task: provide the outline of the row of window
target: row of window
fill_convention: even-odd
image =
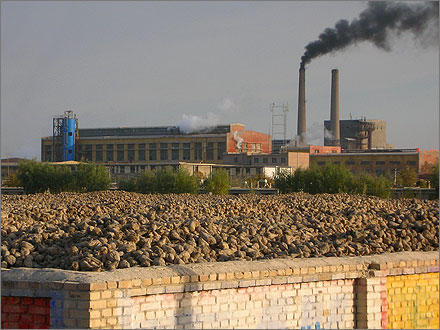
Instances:
[[[375,162],[369,161],[360,161],[360,165],[371,165]],[[351,160],[349,160],[344,162],[345,165],[355,165],[355,161]],[[401,165],[401,161],[389,161],[389,164],[392,165]],[[418,163],[415,161],[406,161],[406,165],[415,165]],[[386,162],[384,161],[376,161],[375,164],[378,165],[385,165]],[[324,165],[327,163],[324,161],[320,161],[316,163],[319,165]],[[333,164],[338,165],[342,164],[341,163],[340,161],[333,161]]]
[[[193,150],[190,143],[148,143],[148,151],[145,143],[139,144],[137,150],[135,150],[135,144],[127,144],[125,150],[125,144],[116,144],[116,149],[114,144],[95,144],[95,161],[134,161],[137,154],[137,160],[142,161],[148,160],[152,161],[159,160],[169,160],[169,149],[171,160],[191,160],[191,152],[194,160],[203,160],[203,153],[206,152],[206,160],[215,160],[215,144],[217,144],[217,160],[221,160],[223,155],[226,151],[226,142],[207,142],[204,149],[202,142],[195,142]],[[79,152],[78,159],[92,160],[93,144],[87,144],[85,145],[79,145]],[[46,145],[44,151],[46,160],[51,160],[51,145]],[[114,159],[114,153],[116,150],[116,159]]]
[[[261,159],[263,164],[268,164],[269,162],[269,158],[267,157],[258,158],[260,157],[254,157],[253,159],[253,163],[256,164],[260,164],[260,161]],[[279,160],[280,165],[281,164],[285,164],[286,163],[286,159],[285,157],[281,157]],[[278,158],[273,157],[272,159],[271,157],[271,163],[273,164],[277,164],[278,162]],[[239,161],[238,157],[234,157],[234,163],[238,163]]]

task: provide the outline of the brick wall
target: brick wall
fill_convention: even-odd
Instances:
[[[50,308],[50,298],[13,297],[2,297],[1,302],[1,308],[2,312],[1,316],[1,327],[9,329],[36,328],[49,328],[50,322],[50,316],[49,312]]]
[[[439,273],[427,273],[425,274],[420,274],[396,276],[390,276],[386,278],[386,285],[388,313],[387,314],[389,328],[404,328],[408,329],[421,328],[437,328],[439,324]]]
[[[50,303],[50,316],[46,320],[52,328],[264,328],[387,328],[403,326],[438,328],[438,252],[403,252],[376,256],[333,258],[284,259],[179,265],[160,267],[122,269],[110,272],[94,273],[41,269],[12,269],[2,271],[2,296],[7,297],[45,297]],[[410,290],[422,292],[409,302],[409,306],[403,306],[404,296]],[[11,318],[12,312],[4,311],[2,320]],[[409,323],[397,323],[407,321],[406,315],[410,315]],[[405,293],[394,288],[407,288]]]

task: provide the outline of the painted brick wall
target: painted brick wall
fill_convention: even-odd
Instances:
[[[127,320],[133,328],[192,328],[199,329],[222,328],[311,328],[354,328],[354,305],[353,280],[335,280],[305,283],[271,285],[243,288],[168,294],[134,297],[131,308],[131,318]]]
[[[1,313],[1,327],[6,329],[41,328],[49,328],[50,324],[50,298],[13,297],[2,297],[1,302],[2,315]]]
[[[396,276],[390,276],[386,278],[387,303],[388,309],[387,318],[388,316],[388,328],[392,329],[403,328],[409,329],[432,328],[438,328],[439,324],[439,273],[428,273],[426,274],[420,274]]]
[[[40,311],[44,311],[45,327],[49,324],[51,328],[122,328],[201,328],[361,328],[370,329],[404,327],[438,328],[438,285],[439,259],[438,252],[405,252],[361,257],[293,259],[281,259],[198,264],[143,268],[137,267],[109,272],[93,273],[45,269],[18,269],[2,270],[2,326],[9,328],[20,324],[3,324],[3,322],[15,322],[25,301],[36,305],[42,300],[45,304]],[[404,296],[416,292],[415,296]]]

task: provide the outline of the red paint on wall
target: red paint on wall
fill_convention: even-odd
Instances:
[[[50,326],[50,298],[11,297],[3,297],[3,295],[1,300],[2,304],[1,310],[2,314],[1,324],[1,328],[12,329],[32,329],[43,328],[48,329]]]
[[[259,153],[272,153],[272,145],[271,141],[272,139],[270,135],[254,131],[244,130],[232,130],[231,126],[231,133],[227,133],[227,138],[228,142],[227,153],[237,153],[241,151],[237,149],[237,144],[238,140],[242,141],[242,147],[244,143],[248,146],[247,147],[246,151],[242,150],[242,152],[246,152],[252,152],[250,145],[253,144],[260,144],[261,148],[259,149]],[[235,132],[235,139],[234,136],[234,131]]]

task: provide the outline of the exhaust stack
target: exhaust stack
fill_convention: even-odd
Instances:
[[[339,72],[336,68],[331,71],[332,75],[331,88],[331,106],[330,123],[330,127],[332,138],[331,145],[336,146],[340,146],[340,132],[339,109]]]
[[[306,123],[306,115],[305,92],[305,67],[302,62],[299,71],[299,80],[298,103],[298,115],[297,134],[299,137],[299,141],[300,145],[305,145]]]

